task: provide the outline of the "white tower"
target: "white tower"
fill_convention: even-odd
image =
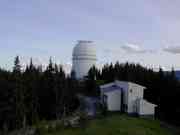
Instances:
[[[96,51],[95,46],[92,41],[84,41],[80,40],[74,48],[73,53],[73,65],[72,69],[75,73],[76,78],[79,79],[83,79],[87,74],[90,68],[94,65],[96,65],[96,59],[97,61],[96,55]]]

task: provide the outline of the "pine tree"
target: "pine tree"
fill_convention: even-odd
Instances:
[[[15,110],[16,118],[16,128],[21,128],[26,126],[26,113],[27,109],[25,105],[25,100],[26,96],[25,92],[26,93],[24,88],[23,85],[21,70],[20,59],[19,61],[19,56],[18,56],[15,58],[13,71],[14,81],[14,92],[15,108],[16,112]]]
[[[27,111],[28,119],[29,123],[33,124],[34,123],[38,120],[38,110],[39,106],[38,97],[38,85],[39,73],[38,68],[37,70],[33,63],[32,58],[30,59],[30,63],[26,68],[25,72],[23,73],[23,77],[25,88],[26,86],[26,92],[29,94],[26,94],[26,106],[28,106],[28,113]]]

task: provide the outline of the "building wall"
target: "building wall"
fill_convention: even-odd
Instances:
[[[142,99],[138,101],[138,114],[141,115],[154,115],[155,113],[155,109],[156,105],[150,103]]]
[[[137,109],[136,100],[139,99],[143,98],[144,90],[144,88],[139,86],[135,84],[129,83],[128,92],[128,113],[132,113],[137,112]]]
[[[117,90],[113,90],[115,91],[105,93],[103,94],[107,96],[107,107],[109,111],[120,111],[121,109],[121,91]]]
[[[128,88],[129,86],[127,82],[119,81],[115,81],[115,84],[121,88],[123,93],[123,97],[124,95],[123,100],[123,101],[125,105],[128,105]]]
[[[73,70],[75,73],[77,79],[82,79],[87,75],[89,70],[92,66],[96,64],[96,61],[92,60],[84,59],[86,60],[81,59],[83,60],[73,60]]]
[[[127,110],[128,113],[132,113],[137,112],[137,107],[135,101],[138,99],[143,98],[144,92],[144,87],[141,86],[134,83],[122,81],[115,81],[116,84],[123,89],[124,95],[124,102],[127,106],[128,107]]]
[[[75,73],[77,79],[83,79],[87,74],[90,68],[94,65],[96,65],[96,59],[97,61],[96,54],[96,50],[95,46],[92,41],[84,41],[80,40],[76,45],[73,50],[72,58],[73,62],[73,66],[72,69]]]

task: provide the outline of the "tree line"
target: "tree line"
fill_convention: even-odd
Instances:
[[[71,75],[66,75],[63,69],[63,65],[58,65],[50,59],[48,66],[44,69],[40,66],[34,65],[31,58],[30,63],[26,67],[26,68],[22,70],[19,58],[17,55],[14,62],[14,66],[12,72],[4,69],[0,69],[0,129],[7,129],[9,130],[22,128],[28,125],[32,125],[36,123],[41,120],[50,120],[61,119],[64,115],[68,115],[72,113],[79,106],[79,102],[76,95],[79,93],[89,96],[99,96],[99,85],[107,83],[115,80],[130,81],[144,86],[147,88],[144,95],[147,100],[153,103],[158,105],[157,112],[157,118],[169,121],[173,123],[180,124],[180,82],[176,79],[175,74],[173,68],[171,72],[165,72],[160,68],[158,72],[153,71],[153,69],[149,69],[142,66],[138,64],[129,63],[125,63],[107,64],[100,70],[93,66],[89,71],[89,72],[84,81],[79,81],[75,79],[75,72],[72,71]]]
[[[53,63],[51,59],[49,60],[49,64],[44,71],[41,66],[35,66],[31,58],[30,62],[23,71],[20,64],[20,61],[18,55],[15,59],[14,64],[13,71],[8,71],[4,69],[0,69],[0,129],[6,128],[10,130],[14,129],[18,129],[30,125],[34,124],[40,120],[44,120],[59,119],[61,118],[63,114],[67,114],[71,112],[79,104],[75,96],[76,88],[77,88],[76,84],[78,84],[74,78],[66,75],[64,71],[62,66],[57,64]]]

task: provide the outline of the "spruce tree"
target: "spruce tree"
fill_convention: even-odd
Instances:
[[[26,126],[26,118],[27,120],[26,116],[27,108],[25,105],[25,102],[26,94],[25,90],[23,86],[22,76],[21,71],[21,67],[19,57],[18,55],[15,59],[14,64],[13,72],[14,82],[14,100],[15,106],[16,122],[16,128],[21,128]]]

